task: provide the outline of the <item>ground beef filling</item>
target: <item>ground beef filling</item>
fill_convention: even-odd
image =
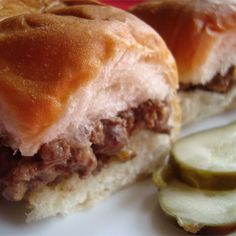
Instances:
[[[164,102],[155,102],[148,100],[135,108],[131,108],[121,112],[114,119],[104,119],[99,121],[95,126],[90,136],[91,146],[85,147],[75,147],[65,140],[55,140],[42,146],[37,154],[32,157],[22,157],[19,151],[15,152],[2,144],[0,147],[0,183],[2,194],[7,200],[16,201],[21,200],[28,191],[46,185],[51,185],[57,183],[63,179],[70,177],[74,173],[78,173],[80,178],[84,178],[91,174],[96,175],[109,161],[114,160],[126,161],[136,156],[134,151],[127,148],[128,139],[133,133],[143,129],[148,129],[160,133],[170,133],[170,128],[167,123],[170,113],[169,106]]]
[[[180,90],[183,91],[191,91],[197,89],[220,93],[226,93],[231,89],[235,82],[234,73],[235,67],[231,67],[228,72],[225,76],[218,74],[208,83],[204,85],[199,85],[185,84],[181,83],[180,86]]]

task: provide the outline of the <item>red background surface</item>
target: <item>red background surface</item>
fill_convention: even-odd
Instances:
[[[140,3],[146,0],[100,0],[100,1],[105,3],[108,4],[113,5],[120,8],[127,9],[133,5]]]

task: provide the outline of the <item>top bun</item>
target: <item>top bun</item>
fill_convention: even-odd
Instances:
[[[111,7],[102,5],[94,1],[55,1],[5,0],[1,1],[0,21],[0,132],[8,134],[10,147],[19,149],[23,155],[32,155],[36,153],[40,145],[59,137],[74,138],[84,142],[88,141],[86,137],[92,122],[97,119],[113,117],[119,111],[138,104],[148,99],[156,99],[163,100],[172,98],[178,85],[176,66],[174,60],[162,39],[153,29],[134,16],[124,11]]]
[[[236,64],[236,0],[157,0],[141,4],[131,9],[130,11],[153,27],[163,37],[174,56],[177,62],[180,76],[179,80],[183,83],[200,84],[206,84],[218,73],[225,75],[230,67]]]

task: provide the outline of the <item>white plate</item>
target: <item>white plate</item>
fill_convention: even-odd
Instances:
[[[134,185],[115,194],[89,210],[71,215],[66,217],[57,217],[30,224],[24,224],[24,209],[22,204],[11,203],[1,200],[0,203],[0,236],[25,236],[29,235],[40,236],[62,236],[66,235],[71,236],[75,235],[82,236],[163,236],[169,235],[182,236],[188,235],[176,226],[175,222],[166,217],[161,211],[157,202],[157,193],[154,187],[151,185],[150,180],[148,180]],[[184,135],[204,129],[221,125],[226,124],[236,119],[236,111],[210,119],[185,129],[181,134]]]

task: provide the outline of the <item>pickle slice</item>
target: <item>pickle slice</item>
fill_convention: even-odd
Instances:
[[[174,170],[174,173],[183,181],[196,188],[200,188],[212,190],[224,190],[236,188],[236,122],[226,126],[205,131],[193,134],[178,141],[173,147],[171,153],[170,164]]]
[[[196,233],[202,230],[201,232],[205,231],[210,232],[219,233],[223,233],[231,230],[235,228],[236,222],[236,190],[224,191],[218,191],[202,190],[194,188],[175,179],[173,179],[164,186],[160,188],[159,195],[159,199],[160,205],[163,211],[168,215],[175,218],[177,222],[182,228],[188,232],[192,233]]]

